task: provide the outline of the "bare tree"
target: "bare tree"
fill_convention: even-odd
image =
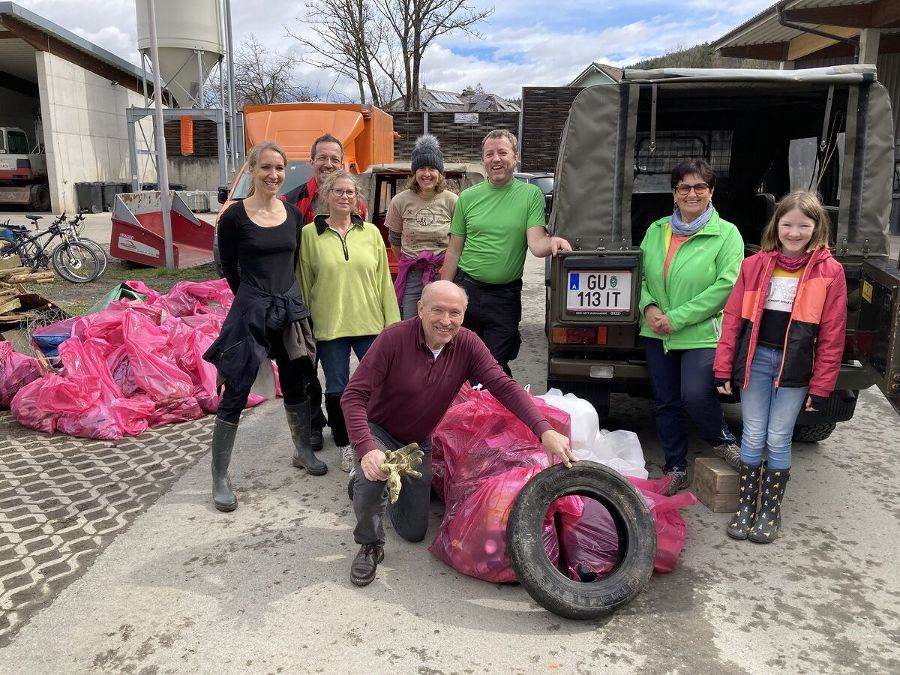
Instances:
[[[356,82],[360,99],[364,103],[369,99],[378,106],[387,104],[395,92],[401,97],[404,110],[417,110],[420,106],[419,97],[421,62],[427,48],[439,37],[454,31],[462,31],[478,37],[473,26],[493,13],[493,8],[477,12],[468,0],[310,0],[306,3],[307,17],[297,19],[317,31],[315,36],[300,35],[286,26],[286,31],[313,54],[303,59],[312,65],[329,69]]]
[[[494,13],[494,8],[478,11],[466,0],[372,0],[384,18],[403,54],[404,86],[403,90],[404,110],[417,110],[420,106],[419,93],[421,78],[421,62],[425,52],[435,39],[455,31],[461,31],[480,38],[473,26]]]
[[[312,100],[309,89],[294,79],[294,69],[298,62],[296,57],[288,53],[272,53],[258,42],[252,32],[241,44],[235,53],[234,81],[236,101],[239,106],[246,104],[265,104]]]
[[[311,0],[305,3],[307,12],[306,17],[297,20],[313,29],[314,34],[308,36],[285,26],[286,33],[297,40],[312,55],[304,57],[304,61],[316,67],[329,69],[357,83],[360,101],[365,104],[369,97],[375,105],[381,106],[384,102],[381,97],[384,86],[380,81],[376,56],[380,51],[387,51],[385,44],[386,28],[369,0]]]

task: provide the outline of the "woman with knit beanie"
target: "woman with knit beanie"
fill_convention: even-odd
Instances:
[[[389,230],[389,243],[399,263],[397,277],[394,285],[403,320],[417,315],[417,302],[426,283],[439,278],[439,272],[449,240],[449,229],[458,196],[445,188],[443,156],[437,138],[426,133],[417,140],[411,156],[412,175],[406,189],[395,196],[390,203],[385,222]]]

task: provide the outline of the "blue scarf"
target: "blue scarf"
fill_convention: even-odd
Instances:
[[[713,210],[711,202],[705,211],[696,219],[689,223],[684,223],[681,218],[680,210],[676,205],[671,221],[671,226],[673,233],[679,236],[688,236],[692,235],[701,229],[710,220]]]

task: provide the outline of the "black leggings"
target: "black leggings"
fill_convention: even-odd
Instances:
[[[294,405],[304,402],[307,398],[307,385],[314,376],[312,363],[308,357],[304,357],[292,360],[288,358],[283,342],[282,333],[278,332],[266,334],[270,344],[269,358],[274,358],[278,367],[280,385],[285,405]],[[237,391],[226,382],[217,413],[217,419],[234,424],[238,424],[242,410],[245,408],[251,389],[249,387],[242,391]]]

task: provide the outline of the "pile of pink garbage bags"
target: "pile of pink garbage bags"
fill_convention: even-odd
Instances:
[[[432,487],[446,505],[441,526],[429,549],[434,555],[461,573],[495,583],[517,581],[507,551],[506,529],[509,516],[518,494],[529,480],[548,466],[548,458],[542,446],[531,431],[487,391],[476,391],[465,385],[433,434],[433,472]],[[558,499],[550,505],[543,526],[544,547],[549,559],[575,581],[590,581],[608,574],[614,567],[620,554],[617,530],[611,514],[597,501],[573,495]],[[669,496],[663,495],[672,477],[658,480],[626,476],[648,505],[657,533],[657,553],[653,570],[664,573],[674,571],[686,540],[686,523],[679,510],[695,504],[697,498],[688,491]],[[538,397],[531,398],[556,431],[571,437],[570,414]]]
[[[202,355],[218,335],[234,296],[224,279],[205,282],[179,282],[163,295],[138,281],[129,281],[126,286],[145,296],[145,300],[117,300],[100,311],[42,327],[39,332],[45,335],[55,333],[64,337],[58,347],[59,370],[45,368],[34,358],[14,351],[8,343],[0,341],[0,406],[9,407],[17,422],[29,428],[49,433],[59,432],[78,437],[112,440],[143,433],[150,427],[196,419],[216,411],[219,403],[215,367],[202,360]],[[252,393],[248,406],[257,405],[265,399]]]
[[[35,358],[14,351],[8,342],[0,342],[0,407],[9,407],[16,420],[26,427],[49,433],[59,432],[78,437],[112,440],[143,433],[150,427],[197,419],[219,408],[215,368],[201,357],[217,336],[234,297],[224,280],[205,282],[180,282],[164,295],[137,281],[126,282],[129,288],[145,296],[145,300],[116,300],[100,311],[42,327],[32,339],[37,350],[50,336],[57,340],[58,368],[47,368]],[[462,573],[496,583],[516,581],[506,548],[506,526],[510,511],[523,485],[549,464],[546,454],[532,432],[486,391],[476,391],[465,385],[433,435],[433,487],[446,505],[441,527],[430,548],[433,554]],[[595,501],[569,495],[554,502],[546,516],[543,532],[546,553],[556,564],[562,557],[565,570],[572,579],[586,581],[610,572],[620,552],[616,529],[610,514]],[[675,568],[686,538],[686,526],[679,510],[697,501],[688,491],[672,497],[663,496],[667,483],[627,476],[648,503],[657,531],[656,572],[668,572]],[[533,400],[556,431],[572,437],[570,414],[534,396]],[[260,404],[265,399],[252,393],[247,406]]]

